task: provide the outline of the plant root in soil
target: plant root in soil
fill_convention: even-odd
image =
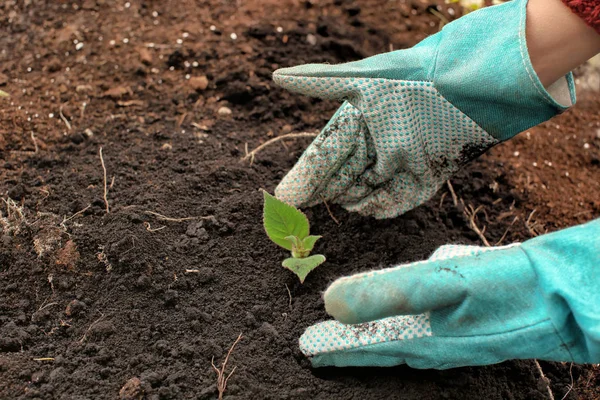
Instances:
[[[319,134],[316,132],[303,132],[299,133],[292,133],[279,136],[271,139],[249,152],[247,150],[247,145],[246,143],[245,156],[240,161],[245,161],[250,159],[250,165],[252,165],[254,161],[256,154],[262,150],[266,147],[274,143],[287,139],[291,139],[309,137],[315,137]]]
[[[217,375],[217,381],[218,399],[222,400],[225,391],[229,380],[234,373],[237,368],[238,367],[234,367],[229,374],[226,375],[226,369],[229,359],[229,358],[235,347],[242,338],[242,333],[240,333],[238,337],[228,351],[226,356],[222,364],[220,369],[215,366],[214,361],[214,356],[211,360],[212,367]]]

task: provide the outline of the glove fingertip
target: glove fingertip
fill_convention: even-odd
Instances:
[[[300,179],[294,174],[287,174],[275,189],[274,193],[276,198],[298,208],[306,206],[308,201],[310,200],[313,189],[307,184],[308,180],[306,179]]]
[[[281,68],[273,72],[272,78],[275,83],[280,86],[288,90],[296,92],[303,92],[302,87],[304,86],[303,83],[306,80],[307,76],[305,76],[301,73],[303,65],[298,67]]]
[[[345,324],[354,324],[363,322],[346,300],[348,295],[347,286],[343,284],[343,279],[342,279],[335,282],[328,288],[324,294],[325,309],[328,314],[338,321]]]

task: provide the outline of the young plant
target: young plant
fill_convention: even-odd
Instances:
[[[282,263],[283,267],[287,268],[296,274],[302,283],[310,272],[325,261],[325,257],[321,254],[309,256],[316,242],[321,236],[309,235],[309,222],[306,216],[300,211],[294,207],[286,203],[279,200],[265,191],[263,191],[264,197],[264,228],[269,238],[276,244],[287,250],[291,251],[292,257],[285,259]]]

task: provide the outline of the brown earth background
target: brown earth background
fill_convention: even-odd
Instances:
[[[325,237],[316,248],[329,259],[300,285],[290,272],[278,266],[284,254],[269,242],[261,227],[261,187],[271,191],[309,143],[309,139],[282,141],[264,149],[251,164],[239,160],[246,152],[273,137],[292,132],[316,131],[326,123],[338,104],[288,94],[270,82],[273,69],[310,62],[342,63],[393,49],[408,48],[439,29],[441,20],[460,17],[461,8],[435,0],[218,1],[6,0],[0,4],[0,89],[11,95],[0,99],[0,204],[3,221],[0,245],[0,399],[215,399],[216,379],[210,360],[220,363],[239,334],[244,334],[229,360],[229,369],[236,367],[224,398],[235,399],[548,399],[546,387],[532,361],[510,361],[494,366],[443,371],[418,371],[406,367],[386,368],[311,369],[296,343],[306,326],[327,318],[320,295],[331,281],[347,274],[426,258],[440,245],[448,243],[482,244],[463,211],[478,210],[473,221],[491,244],[514,242],[600,217],[600,88],[598,67],[591,64],[576,70],[580,100],[572,110],[493,149],[452,179],[457,205],[446,187],[426,204],[393,220],[377,221],[330,207],[341,226],[335,223],[323,205],[306,210],[314,230]],[[556,399],[600,399],[598,367],[540,362]],[[100,149],[106,170],[108,213],[104,197],[104,177]]]

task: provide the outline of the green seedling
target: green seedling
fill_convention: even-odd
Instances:
[[[292,257],[285,259],[282,263],[283,267],[287,268],[296,274],[302,283],[310,272],[325,261],[325,257],[322,254],[309,256],[316,242],[321,236],[309,235],[310,228],[308,219],[303,213],[294,207],[286,203],[279,200],[265,191],[263,191],[264,197],[264,228],[269,238],[276,244],[291,252]]]

